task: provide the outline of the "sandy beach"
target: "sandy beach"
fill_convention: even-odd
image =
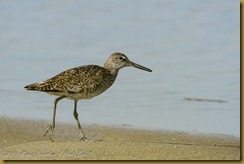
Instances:
[[[54,134],[55,142],[49,141],[49,136],[43,137],[46,129],[46,125],[50,122],[44,121],[16,120],[6,118],[0,118],[1,127],[0,128],[0,134],[1,138],[0,143],[0,159],[3,160],[83,160],[240,160],[240,139],[235,137],[223,135],[216,135],[190,134],[182,132],[155,131],[143,130],[137,130],[126,127],[109,127],[94,125],[83,125],[83,129],[88,138],[94,139],[91,141],[79,141],[79,133],[76,126],[59,123],[57,122]]]

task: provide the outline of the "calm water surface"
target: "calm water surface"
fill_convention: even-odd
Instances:
[[[155,0],[151,1],[145,0],[102,0],[44,0],[40,1],[22,0],[2,0],[0,4],[0,67],[1,71],[0,82],[0,116],[39,120],[51,120],[52,118],[54,96],[36,92],[27,92],[23,87],[28,84],[44,80],[60,72],[72,67],[89,64],[95,64],[102,65],[111,53],[119,51],[124,53],[133,61],[152,69],[152,73],[145,72],[134,68],[125,68],[121,70],[115,83],[109,90],[100,96],[90,100],[80,100],[78,106],[78,110],[81,123],[86,124],[113,125],[118,126],[125,125],[135,128],[139,128],[159,130],[173,130],[200,133],[228,134],[239,137],[240,133],[240,31],[239,1],[227,0]],[[76,124],[72,115],[73,111],[73,102],[69,100],[62,100],[58,105],[57,120],[69,123]],[[216,99],[224,100],[228,103],[204,102],[192,102],[184,100],[185,97]]]

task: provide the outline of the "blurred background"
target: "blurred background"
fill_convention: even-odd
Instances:
[[[24,89],[24,85],[45,80],[67,69],[78,66],[90,64],[102,65],[112,52],[123,52],[133,61],[152,69],[152,73],[145,72],[134,68],[125,68],[121,70],[117,79],[113,86],[103,94],[90,100],[80,100],[78,104],[79,117],[82,124],[92,124],[116,126],[155,130],[175,130],[193,133],[224,134],[240,137],[240,1],[226,0],[150,0],[51,0],[34,1],[30,0],[0,0],[0,7],[0,98],[0,117],[39,120],[52,120],[54,96],[38,92],[29,92]],[[77,125],[73,116],[73,101],[67,100],[61,100],[58,105],[56,121]],[[225,103],[202,101],[186,101],[184,97],[225,100]]]

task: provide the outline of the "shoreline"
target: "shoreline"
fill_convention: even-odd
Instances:
[[[3,139],[0,140],[0,159],[5,160],[48,160],[52,159],[67,160],[107,160],[105,159],[116,160],[118,159],[123,160],[240,160],[240,138],[234,137],[228,135],[202,134],[191,134],[183,132],[163,131],[142,130],[123,127],[112,127],[96,125],[84,125],[82,126],[87,138],[94,139],[91,141],[79,141],[79,132],[77,126],[57,122],[54,134],[54,142],[49,141],[49,136],[42,138],[46,130],[47,121],[16,120],[9,118],[0,117],[0,122],[2,126],[0,128],[0,135]]]

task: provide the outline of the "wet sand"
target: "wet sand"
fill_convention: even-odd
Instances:
[[[5,160],[50,160],[54,159],[59,160],[240,160],[240,139],[235,137],[224,135],[218,135],[190,134],[182,132],[157,131],[141,130],[132,129],[127,127],[110,127],[94,125],[83,125],[83,129],[88,138],[94,139],[91,141],[79,141],[79,133],[77,127],[75,125],[68,125],[57,122],[54,134],[54,142],[49,141],[49,135],[44,138],[42,137],[46,130],[46,125],[50,122],[44,121],[16,120],[5,118],[0,118],[0,134],[1,138],[0,143],[0,159]]]

